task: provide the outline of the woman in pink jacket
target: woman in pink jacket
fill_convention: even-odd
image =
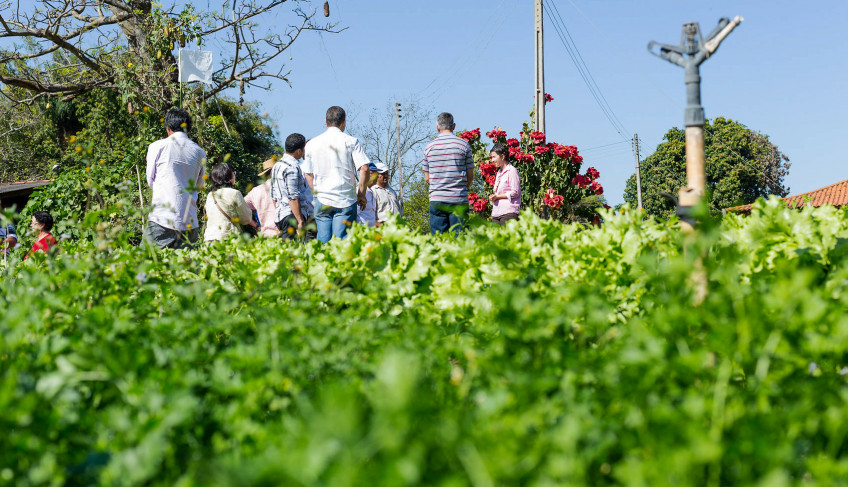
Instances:
[[[521,197],[520,180],[517,170],[507,159],[509,152],[508,145],[501,143],[496,143],[490,153],[490,160],[498,169],[493,190],[489,200],[493,203],[492,220],[499,225],[505,225],[508,220],[518,220]]]

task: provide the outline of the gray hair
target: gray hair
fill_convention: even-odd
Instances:
[[[437,125],[439,130],[453,130],[454,124],[454,119],[452,114],[446,112],[440,113],[437,118]]]

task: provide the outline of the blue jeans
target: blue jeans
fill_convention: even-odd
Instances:
[[[317,239],[323,243],[327,242],[334,236],[341,239],[346,238],[348,227],[356,222],[357,216],[357,203],[345,208],[337,208],[323,205],[316,198],[315,203],[316,212],[314,217],[317,227]]]
[[[452,229],[457,233],[463,228],[463,219],[468,210],[468,204],[463,204],[447,203],[431,201],[429,204],[430,228],[432,234],[448,232]]]

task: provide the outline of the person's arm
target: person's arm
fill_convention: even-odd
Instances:
[[[367,204],[367,198],[366,194],[368,181],[370,177],[370,172],[368,164],[363,164],[359,169],[359,181],[357,194],[357,198],[360,208],[364,210]]]
[[[11,248],[17,245],[17,241],[18,242],[16,233],[15,228],[13,224],[9,223],[7,226],[7,236],[4,242],[6,248]]]
[[[244,225],[249,225],[253,224],[252,213],[251,209],[249,208],[242,195],[238,190],[235,190],[235,201],[238,214],[239,222]]]
[[[146,181],[149,187],[151,186],[155,179],[156,171],[156,159],[161,150],[156,146],[159,144],[152,143],[148,148],[146,159]]]
[[[506,175],[508,184],[507,191],[503,193],[503,197],[511,200],[519,197],[520,193],[520,178],[518,174],[517,170],[512,170]]]
[[[314,191],[314,174],[312,173],[304,173],[304,178],[305,178],[310,189],[310,190]]]
[[[474,178],[475,166],[473,160],[473,153],[469,144],[466,141],[466,159],[467,187],[470,191]]]
[[[303,228],[304,224],[305,224],[301,210],[299,199],[293,199],[289,200],[289,204],[294,217],[296,219],[299,229]]]

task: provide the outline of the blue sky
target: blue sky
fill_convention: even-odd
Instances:
[[[848,19],[848,1],[803,2],[781,0],[711,1],[547,0],[549,7],[555,5],[607,101],[631,136],[638,132],[645,156],[652,152],[670,126],[682,126],[684,102],[683,70],[648,54],[646,46],[650,40],[679,44],[682,23],[697,21],[706,35],[722,16],[742,15],[746,20],[724,42],[716,55],[702,65],[702,100],[708,117],[726,116],[768,135],[793,163],[786,181],[793,195],[848,178],[848,165],[838,145],[844,138],[839,117],[848,107],[846,91],[848,31],[840,20]],[[281,83],[270,93],[255,91],[247,96],[261,101],[283,136],[296,130],[309,137],[323,130],[323,113],[329,105],[356,106],[360,113],[395,100],[417,96],[437,111],[452,111],[460,128],[503,126],[511,135],[517,133],[531,106],[533,93],[533,4],[531,0],[432,0],[424,1],[330,0],[333,20],[349,28],[340,34],[303,35],[289,51],[292,89]],[[550,19],[546,19],[546,90],[556,98],[547,108],[548,140],[577,145],[589,165],[599,168],[609,203],[621,203],[625,180],[633,173],[634,157],[628,142],[597,149],[588,149],[622,141],[589,93],[556,34]],[[278,22],[285,22],[288,16],[281,12]]]

